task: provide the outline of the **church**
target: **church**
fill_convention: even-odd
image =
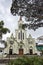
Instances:
[[[20,54],[18,55],[30,54],[30,55],[38,53],[37,52],[37,50],[35,40],[36,39],[32,38],[32,37],[29,33],[28,39],[27,37],[27,33],[25,32],[28,32],[24,29],[22,29],[23,22],[21,16],[18,22],[18,29],[15,29],[15,38],[13,34],[13,32],[10,37],[7,38],[7,46],[4,50],[4,54],[8,55],[7,54],[13,55],[11,54]]]
[[[8,55],[31,55],[36,54],[34,55],[38,54],[36,55],[40,54],[40,52],[37,48],[37,46],[36,42],[34,38],[31,38],[33,37],[29,34],[28,38],[27,36],[27,32],[26,29],[23,29],[22,26],[24,22],[24,20],[23,22],[21,16],[18,22],[18,27],[19,28],[15,29],[15,37],[12,32],[11,36],[10,34],[10,38],[9,36],[6,41],[7,45],[5,48],[5,46],[2,48],[0,48],[2,51],[3,52],[0,56],[6,57]]]

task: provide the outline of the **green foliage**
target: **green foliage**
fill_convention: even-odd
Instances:
[[[2,37],[2,34],[6,34],[8,31],[10,34],[10,30],[8,28],[4,28],[4,22],[2,21],[0,21],[0,34]]]
[[[0,36],[2,40],[2,35],[7,33],[8,31],[10,34],[10,30],[8,28],[4,28],[4,22],[2,21],[0,21]],[[7,47],[7,43],[4,41],[3,41],[5,44],[5,49]]]
[[[12,0],[11,9],[10,9],[13,16],[14,16],[18,15],[23,17],[24,16],[26,17],[24,17],[26,21],[27,23],[27,21],[30,22],[26,24],[25,22],[22,27],[24,30],[26,28],[34,30],[34,31],[40,27],[43,27],[43,21],[42,23],[43,17],[43,1],[41,0]],[[40,4],[39,5],[39,3],[40,3]]]
[[[2,28],[2,33],[6,34],[8,31],[10,34],[10,30],[7,28]]]
[[[42,59],[38,57],[28,57],[22,56],[24,57],[17,58],[19,59],[11,60],[8,65],[43,65],[43,59]]]
[[[2,21],[0,21],[0,25],[3,26],[4,24],[4,22]]]
[[[13,65],[14,64],[14,60],[9,60],[11,61],[7,64],[9,65]]]

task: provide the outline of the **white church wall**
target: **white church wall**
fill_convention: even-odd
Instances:
[[[35,39],[34,38],[32,38],[32,36],[30,34],[29,37],[27,38],[27,31],[21,28],[18,27],[18,29],[15,30],[15,38],[12,35],[10,38],[12,37],[12,39],[14,41],[12,45],[12,49],[14,50],[12,51],[13,53],[12,54],[19,54],[20,45],[22,41],[23,44],[22,44],[23,54],[27,54],[27,53],[30,53],[29,49],[31,49],[32,48],[33,54],[37,53],[36,44],[35,44]],[[7,47],[4,50],[5,53],[9,54],[9,48],[11,44],[10,44],[10,42],[9,42],[10,40],[9,39],[7,40]],[[21,37],[20,37],[20,39],[18,38],[18,34],[21,33],[22,30],[22,35],[23,35],[24,32],[24,39],[23,38],[21,39]],[[19,20],[18,25],[19,26],[20,24],[22,24],[22,21],[20,22]],[[20,36],[21,36],[21,35]],[[23,37],[23,36],[22,36]]]
[[[24,42],[24,48],[23,46],[24,50],[24,54],[27,54],[28,52],[28,46],[27,39],[25,39]]]
[[[13,48],[13,54],[18,54],[18,43],[14,41]]]
[[[4,50],[4,54],[9,54],[9,49],[10,45],[8,40],[7,42],[7,46]]]

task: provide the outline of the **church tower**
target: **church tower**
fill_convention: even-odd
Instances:
[[[19,42],[19,50],[20,52],[18,53],[25,54],[26,53],[26,48],[25,47],[26,47],[26,38],[27,38],[27,35],[26,35],[26,30],[22,28],[22,25],[23,25],[24,21],[22,21],[22,17],[20,17],[19,21],[18,21],[18,29],[15,30],[15,38],[16,38],[17,42]],[[22,49],[22,51],[20,51]],[[24,52],[23,52],[24,49]],[[17,43],[18,44],[18,43]],[[21,52],[22,52],[22,53]]]
[[[20,15],[20,18],[18,22],[18,29],[16,29],[16,36],[17,42],[19,39],[19,42],[25,40],[27,38],[26,35],[26,30],[22,28],[22,26],[24,22],[23,20],[22,22],[22,17]]]

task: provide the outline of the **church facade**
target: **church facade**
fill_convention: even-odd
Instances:
[[[4,54],[12,54],[10,55],[15,54],[23,55],[26,54],[31,54],[29,55],[36,54],[38,52],[36,47],[36,43],[34,38],[32,38],[32,37],[29,33],[28,39],[27,37],[27,33],[25,32],[28,32],[24,29],[22,29],[23,22],[21,16],[20,19],[18,22],[18,29],[15,30],[15,38],[13,34],[10,34],[12,35],[8,38],[7,39],[7,46],[4,50]]]

